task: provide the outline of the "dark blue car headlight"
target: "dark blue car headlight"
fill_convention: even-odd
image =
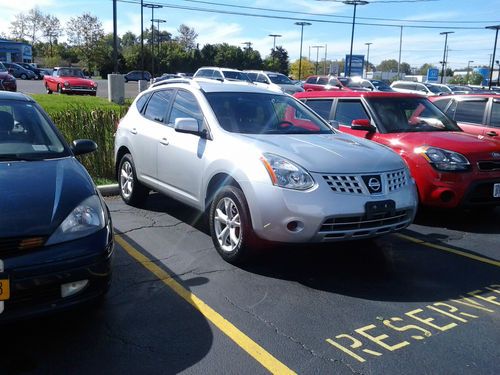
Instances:
[[[50,245],[73,240],[87,236],[101,230],[105,225],[105,215],[103,207],[100,200],[97,195],[93,195],[81,202],[65,219],[51,236],[46,243],[46,245]]]

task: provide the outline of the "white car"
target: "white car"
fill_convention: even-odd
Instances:
[[[290,243],[311,243],[370,238],[405,228],[413,221],[417,205],[416,188],[406,165],[401,157],[386,147],[339,132],[300,102],[287,94],[273,92],[252,85],[222,82],[203,79],[174,79],[161,82],[138,95],[118,127],[115,140],[116,169],[122,198],[128,204],[140,204],[152,189],[208,214],[212,239],[216,249],[225,260],[234,263],[243,261],[262,240]]]
[[[431,96],[442,95],[443,91],[437,86],[433,84],[410,81],[394,81],[390,87],[395,91],[405,93],[419,94],[427,96]]]
[[[302,92],[305,90],[300,86],[294,84],[286,75],[279,73],[267,71],[249,70],[244,71],[248,75],[253,82],[265,88],[276,91],[281,91],[288,94],[292,95],[298,92]]]

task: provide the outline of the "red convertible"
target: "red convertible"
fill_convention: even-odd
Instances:
[[[56,91],[61,94],[65,93],[68,94],[79,94],[96,96],[97,88],[97,83],[90,79],[86,79],[81,69],[68,67],[55,67],[53,71],[52,75],[45,75],[43,79],[46,90],[48,94],[52,94],[52,92]]]

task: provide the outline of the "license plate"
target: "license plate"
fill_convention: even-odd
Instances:
[[[496,198],[500,198],[500,183],[496,183],[494,184],[493,193],[493,197]]]
[[[375,216],[382,214],[388,214],[392,215],[395,211],[395,202],[392,200],[386,200],[384,201],[379,201],[367,202],[365,205],[365,210],[366,214],[369,219],[373,218]]]
[[[10,283],[9,279],[0,279],[0,301],[4,301],[9,299],[10,297]]]

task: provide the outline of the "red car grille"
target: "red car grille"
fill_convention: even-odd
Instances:
[[[500,161],[481,161],[479,162],[478,163],[478,167],[480,171],[491,171],[500,170]]]

